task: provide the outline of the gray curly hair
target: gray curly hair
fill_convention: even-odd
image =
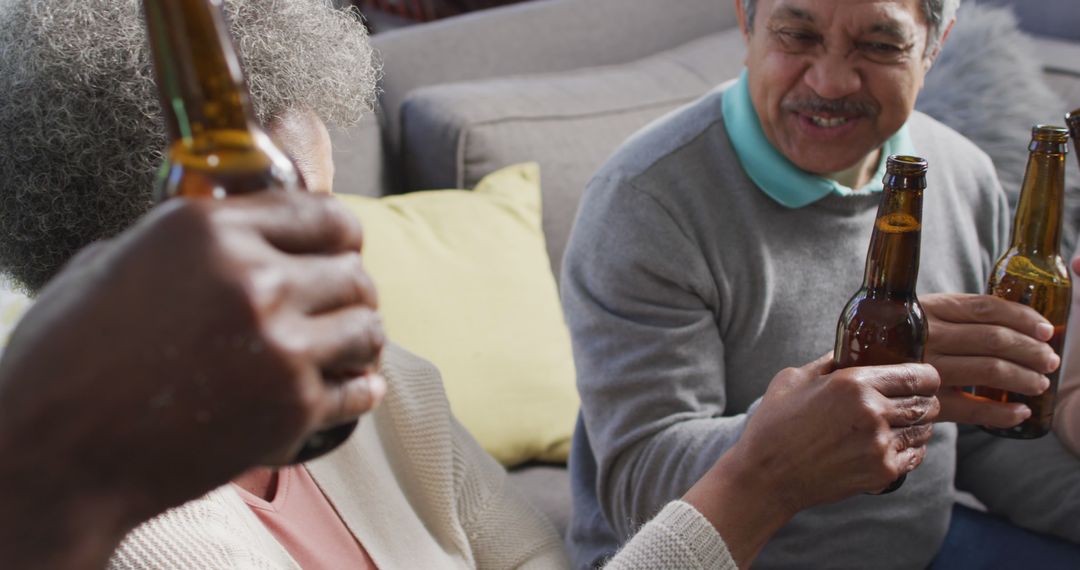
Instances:
[[[923,14],[927,21],[929,29],[927,53],[933,53],[942,39],[948,24],[954,19],[961,0],[921,0]],[[757,0],[741,0],[746,17],[747,27],[752,30],[756,8]]]
[[[156,170],[164,157],[165,134],[142,18],[140,0],[0,0],[0,268],[28,291],[37,291],[83,246],[123,231],[152,206],[151,192]],[[257,115],[264,124],[289,109],[309,109],[331,124],[345,126],[356,122],[372,107],[379,70],[358,15],[333,8],[328,0],[226,0],[226,12],[242,56]]]

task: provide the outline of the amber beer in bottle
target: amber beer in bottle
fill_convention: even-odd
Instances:
[[[156,188],[158,199],[180,196],[195,198],[221,198],[230,195],[262,191],[302,191],[304,187],[296,167],[259,124],[255,116],[237,52],[228,35],[221,0],[144,0],[143,4],[155,72],[169,143]],[[302,462],[326,453],[347,439],[355,427],[355,421],[317,433],[309,438],[295,460]]]
[[[1033,129],[1029,160],[1014,221],[1009,249],[997,260],[989,280],[987,293],[1032,307],[1053,324],[1055,332],[1049,343],[1055,352],[1061,357],[1071,298],[1071,280],[1060,252],[1064,199],[1065,156],[1067,152],[1068,131],[1063,127],[1039,125]],[[967,390],[979,397],[996,401],[1025,403],[1031,410],[1032,416],[1016,427],[1003,429],[983,427],[985,431],[999,436],[1020,439],[1031,439],[1043,436],[1050,432],[1058,379],[1058,370],[1048,375],[1051,386],[1040,396],[1028,396],[978,385]]]
[[[860,366],[887,365],[922,361],[928,334],[926,319],[916,295],[916,285],[919,266],[923,193],[926,186],[927,161],[918,157],[894,155],[888,158],[882,199],[878,210],[867,256],[862,286],[848,302],[840,316],[834,352],[834,364],[837,369]],[[883,492],[895,492],[903,483],[906,476],[902,476]]]

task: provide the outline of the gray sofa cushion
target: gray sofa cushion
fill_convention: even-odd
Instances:
[[[353,194],[378,197],[384,193],[386,172],[384,168],[384,148],[377,117],[373,113],[363,119],[360,123],[347,129],[332,129],[330,133],[335,167],[334,180],[334,192],[344,194]]]
[[[1063,99],[1072,108],[1080,108],[1080,41],[1069,42],[1047,38],[1032,38],[1031,42],[1035,52],[1043,62],[1045,77],[1048,83]]]
[[[1074,41],[1080,41],[1080,11],[1076,0],[978,0],[978,2],[989,5],[1013,7],[1020,20],[1021,28],[1030,33],[1041,36],[1051,36]]]
[[[617,146],[647,123],[688,102],[738,73],[744,52],[739,32],[735,28],[690,42],[678,48],[631,63],[572,71],[432,86],[414,91],[402,104],[402,154],[407,190],[472,186],[485,175],[503,166],[524,161],[536,161],[541,164],[545,238],[556,275],[575,212],[586,182]]]
[[[1061,123],[1066,105],[1047,84],[1035,47],[1017,26],[1016,19],[1010,9],[966,4],[959,11],[956,24],[942,51],[926,78],[925,85],[917,103],[917,108],[948,125],[973,141],[993,159],[999,176],[1013,203],[1024,174],[1031,125],[1039,123]]]
[[[386,74],[381,84],[380,104],[385,114],[385,138],[395,153],[399,144],[399,106],[412,90],[425,86],[518,74],[546,73],[633,61],[736,25],[733,0],[679,0],[675,3],[652,0],[535,0],[372,36],[372,43],[383,61]]]

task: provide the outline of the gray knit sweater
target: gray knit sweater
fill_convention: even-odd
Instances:
[[[879,196],[830,196],[801,209],[785,209],[752,184],[741,168],[722,124],[721,93],[716,91],[648,128],[622,147],[588,186],[566,253],[561,284],[564,307],[572,333],[582,407],[571,460],[575,509],[568,543],[576,568],[600,561],[667,502],[682,495],[741,434],[749,410],[781,368],[806,364],[832,348],[838,314],[859,285]],[[898,492],[885,496],[861,496],[801,513],[772,539],[754,565],[760,568],[923,568],[934,557],[948,529],[955,480],[992,508],[1027,526],[1080,541],[1080,464],[1051,437],[1033,442],[1012,442],[962,430],[951,424],[938,425],[926,460]],[[915,148],[930,164],[925,202],[920,292],[981,292],[996,254],[1004,248],[1009,222],[1006,202],[988,157],[956,132],[917,112],[909,123]]]

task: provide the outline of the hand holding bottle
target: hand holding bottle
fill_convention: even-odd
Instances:
[[[747,567],[770,536],[800,510],[863,493],[880,492],[923,462],[939,407],[936,396],[940,380],[933,366],[917,363],[834,370],[831,354],[801,367],[783,370],[775,376],[738,441],[683,498],[709,519],[732,548],[732,555],[740,567]]]
[[[1060,253],[1064,203],[1065,156],[1067,152],[1068,130],[1062,126],[1036,125],[1033,129],[1028,163],[1013,226],[1009,247],[996,262],[991,272],[987,288],[989,294],[1030,307],[1042,316],[1053,329],[1046,339],[1056,356],[1061,357],[1071,302],[1071,278]],[[964,391],[982,400],[1024,404],[1031,410],[1031,416],[1015,426],[1001,427],[983,424],[982,429],[996,436],[1019,439],[1030,439],[1044,436],[1051,430],[1058,379],[1059,361],[1046,372],[1049,384],[1041,393],[1032,395],[989,387],[975,379],[974,385]]]
[[[1053,328],[1046,319],[1029,307],[989,295],[957,294],[934,294],[921,297],[932,333],[927,348],[926,361],[935,366],[941,375],[943,388],[939,396],[943,408],[938,420],[1010,428],[1030,417],[1030,410],[1023,403],[1006,403],[970,398],[959,392],[960,388],[974,383],[1006,391],[1034,396],[1045,392],[1049,385],[1047,374],[1057,369],[1060,361],[1047,342],[1053,335]]]
[[[170,200],[112,243],[100,244],[77,256],[44,291],[13,333],[0,365],[0,502],[5,506],[0,521],[0,560],[12,567],[51,567],[40,557],[83,556],[67,567],[102,567],[108,554],[128,529],[154,514],[203,494],[256,464],[280,464],[291,459],[312,431],[355,418],[375,406],[387,387],[376,371],[383,343],[374,290],[360,263],[361,231],[355,219],[331,198],[298,193],[266,193],[209,201]]]

